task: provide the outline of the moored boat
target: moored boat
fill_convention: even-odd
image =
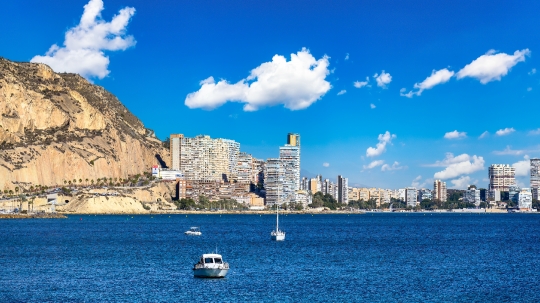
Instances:
[[[222,255],[217,254],[203,254],[200,259],[199,262],[195,264],[193,269],[194,273],[194,277],[203,278],[224,278],[228,272],[229,268],[229,264],[223,261]]]
[[[190,230],[186,231],[185,233],[186,235],[199,236],[202,234],[199,227],[191,227]]]
[[[277,205],[276,210],[276,229],[271,232],[271,240],[278,241],[284,241],[285,239],[285,232],[280,230],[279,229],[279,205]]]

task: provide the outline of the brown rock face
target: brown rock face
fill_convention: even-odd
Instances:
[[[46,65],[34,63],[16,63],[0,58],[0,190],[13,188],[18,184],[23,187],[27,185],[63,185],[65,180],[90,180],[100,178],[123,178],[150,170],[151,165],[156,164],[156,154],[168,159],[168,150],[163,147],[161,141],[155,138],[153,131],[146,129],[139,119],[129,112],[116,97],[101,87],[92,84],[77,74],[56,73]]]

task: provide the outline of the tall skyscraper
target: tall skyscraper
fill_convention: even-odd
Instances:
[[[530,161],[530,186],[532,193],[532,199],[537,200],[539,199],[540,181],[540,159],[538,158],[531,158]]]
[[[280,159],[283,171],[283,198],[285,203],[295,202],[295,192],[300,189],[300,135],[289,133],[287,137],[287,144],[280,147],[280,154],[279,159]]]
[[[283,185],[284,184],[283,179],[284,174],[283,171],[283,167],[280,159],[274,158],[269,158],[266,162],[264,168],[264,178],[266,193],[266,203],[268,206],[272,206],[276,204],[280,205],[284,202],[283,199],[284,192]]]
[[[348,179],[343,177],[340,175],[338,175],[337,180],[337,184],[338,196],[337,200],[339,203],[348,204],[349,200],[348,197]]]
[[[432,193],[433,198],[442,202],[446,202],[447,200],[447,193],[446,182],[444,182],[440,180],[435,180],[434,183],[434,189]]]
[[[406,188],[405,189],[405,200],[407,207],[414,207],[420,204],[419,203],[417,200],[417,189],[414,187],[408,187]]]
[[[515,168],[507,164],[492,164],[489,168],[488,175],[490,183],[489,184],[489,190],[492,191],[498,190],[501,191],[509,191],[510,187],[516,185],[515,174]]]
[[[171,134],[169,139],[170,141],[170,147],[169,145],[170,150],[171,160],[170,164],[172,169],[175,170],[180,170],[180,163],[181,159],[180,154],[181,145],[181,141],[184,137],[183,134]]]

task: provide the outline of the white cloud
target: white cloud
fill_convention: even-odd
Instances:
[[[365,165],[364,164],[363,169],[371,169],[381,165],[384,163],[384,160],[375,160],[370,163],[371,164]]]
[[[540,128],[537,128],[539,129],[529,131],[529,135],[540,135]]]
[[[370,107],[371,109],[375,109],[377,107],[372,103],[371,102]]]
[[[366,156],[369,157],[373,157],[378,156],[385,152],[387,143],[390,144],[392,139],[396,138],[396,134],[392,134],[388,131],[387,130],[384,134],[380,134],[378,137],[379,143],[377,143],[376,148],[370,147],[366,150]]]
[[[515,150],[511,149],[511,146],[507,146],[504,150],[500,151],[494,151],[493,154],[498,155],[514,155],[514,156],[527,154],[530,153],[535,153],[540,152],[540,146],[539,146],[532,148],[520,150]]]
[[[387,164],[382,165],[381,170],[382,171],[388,171],[399,170],[407,168],[407,166],[400,166],[400,163],[396,161],[391,165],[391,166]]]
[[[516,131],[515,130],[514,128],[504,128],[506,129],[501,129],[497,131],[496,130],[496,135],[498,136],[502,136],[510,134]]]
[[[405,94],[406,89],[400,90],[400,95],[406,97],[411,98],[415,95],[420,96],[424,90],[430,89],[437,85],[447,83],[453,76],[455,71],[450,71],[446,68],[437,71],[433,70],[431,75],[429,76],[423,81],[419,83],[415,83],[414,88],[418,90],[415,92],[411,91]]]
[[[136,42],[132,36],[126,34],[126,29],[131,17],[135,14],[135,9],[131,7],[127,7],[120,10],[118,14],[114,16],[110,22],[104,21],[101,17],[101,13],[103,9],[103,0],[90,0],[84,7],[84,11],[82,16],[78,25],[68,30],[65,35],[64,46],[60,47],[55,44],[50,47],[45,56],[36,56],[31,59],[31,62],[39,62],[49,65],[55,72],[64,72],[77,73],[88,79],[94,77],[101,79],[107,76],[110,72],[108,69],[109,61],[109,57],[105,55],[104,51],[113,51],[124,50],[135,45]]]
[[[470,77],[478,79],[483,84],[485,84],[492,81],[499,80],[508,73],[511,68],[520,62],[525,61],[525,56],[531,55],[529,49],[524,49],[520,51],[515,51],[513,55],[509,55],[505,53],[497,53],[493,50],[488,51],[485,55],[483,55],[476,59],[459,71],[456,75],[459,80],[465,77]]]
[[[411,184],[412,187],[419,188],[421,184],[420,183],[420,182],[422,178],[422,176],[420,175],[418,176],[414,179],[413,180]]]
[[[344,59],[345,61],[349,60],[349,53],[347,53]]]
[[[532,68],[532,70],[527,74],[532,75],[536,74],[537,71],[536,68]]]
[[[483,132],[479,137],[479,139],[481,139],[487,137],[489,134],[489,132],[487,131]]]
[[[512,164],[512,165],[515,169],[515,175],[516,177],[525,176],[530,176],[530,161],[528,156],[526,154],[524,157],[524,160],[516,162],[517,163]]]
[[[471,185],[471,178],[468,176],[461,176],[460,178],[449,181],[453,184],[453,188],[456,189],[467,189],[468,186]]]
[[[448,179],[457,177],[461,175],[469,174],[484,169],[484,161],[483,157],[474,155],[470,156],[467,154],[462,154],[454,157],[452,153],[447,153],[445,159],[441,161],[438,161],[434,164],[428,166],[440,166],[447,167],[442,171],[438,172],[434,174],[434,179]]]
[[[386,88],[387,84],[389,84],[392,80],[392,76],[388,73],[387,73],[383,70],[380,75],[377,73],[373,76],[375,79],[377,83],[377,86],[384,88]]]
[[[337,93],[338,96],[341,95],[345,94],[347,91],[346,90],[342,90]]]
[[[214,78],[210,77],[200,83],[201,87],[198,91],[188,94],[185,100],[185,105],[192,109],[199,108],[210,110],[220,106],[229,101],[245,102],[244,111],[255,111],[262,107],[283,104],[285,108],[292,110],[305,109],[318,100],[331,89],[331,85],[325,79],[328,74],[329,59],[326,55],[317,61],[305,47],[304,48],[296,54],[291,54],[291,60],[287,61],[285,57],[280,55],[275,55],[270,62],[264,63],[252,70],[250,76],[232,85],[224,79],[215,84]]]
[[[331,165],[327,162],[325,162],[321,165],[324,167],[328,167]]]
[[[465,138],[467,137],[466,132],[458,132],[457,130],[453,130],[455,131],[445,133],[444,138],[447,139],[458,139]]]
[[[366,77],[366,81],[356,81],[353,83],[354,87],[359,88],[361,88],[365,86],[368,86],[369,81],[369,77]]]
[[[532,91],[532,87],[528,87],[527,90],[528,92]]]

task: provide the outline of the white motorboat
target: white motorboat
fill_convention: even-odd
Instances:
[[[186,231],[185,234],[188,235],[194,236],[198,236],[202,235],[202,234],[199,227],[191,227],[190,230]]]
[[[275,241],[284,241],[285,239],[285,232],[280,230],[279,229],[279,205],[277,205],[276,212],[276,229],[271,232],[271,239]]]
[[[193,269],[194,273],[194,277],[203,278],[224,278],[228,272],[229,268],[229,264],[223,261],[222,256],[218,254],[203,254],[200,259],[198,263],[195,264]]]

